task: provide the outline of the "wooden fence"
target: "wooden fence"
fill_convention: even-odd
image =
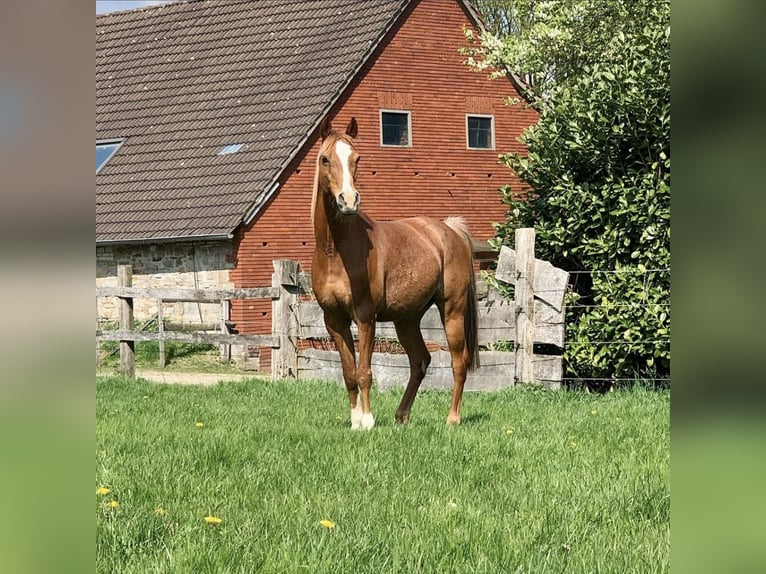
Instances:
[[[118,271],[119,287],[97,287],[97,296],[119,297],[121,302],[120,327],[117,331],[97,330],[97,341],[110,340],[120,341],[121,371],[132,376],[134,372],[134,342],[142,340],[175,341],[233,345],[270,347],[272,351],[272,377],[276,379],[286,377],[342,380],[340,364],[337,351],[312,348],[311,341],[327,339],[322,312],[317,303],[306,298],[311,292],[309,276],[302,274],[296,261],[276,260],[271,286],[267,288],[214,290],[176,289],[137,289],[132,287],[129,266],[119,266]],[[564,296],[569,274],[534,258],[534,231],[528,228],[516,231],[516,250],[502,247],[498,260],[496,278],[515,286],[515,300],[504,299],[484,288],[485,297],[479,302],[479,344],[486,349],[480,352],[481,368],[469,375],[466,389],[493,390],[530,382],[539,383],[548,388],[559,388],[562,378],[562,359],[560,350],[564,347]],[[270,298],[272,302],[272,333],[268,335],[243,335],[160,331],[156,333],[133,331],[132,300],[138,297],[224,303],[233,299]],[[408,379],[409,365],[405,353],[376,353],[372,362],[373,377],[380,389],[404,385]],[[426,388],[451,388],[452,380],[449,351],[437,350],[432,353],[432,362],[422,386]],[[437,309],[432,306],[420,322],[425,341],[446,348],[446,340]],[[393,323],[379,322],[376,329],[376,340],[396,340]],[[534,353],[536,345],[555,350],[550,354]],[[512,343],[513,351],[492,350]]]

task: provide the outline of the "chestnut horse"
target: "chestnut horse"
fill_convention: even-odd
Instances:
[[[369,393],[372,382],[371,362],[376,321],[393,321],[399,341],[408,354],[410,368],[409,381],[396,413],[396,423],[406,423],[417,392],[431,359],[420,330],[420,320],[432,303],[437,306],[446,332],[453,374],[452,399],[447,424],[459,424],[462,394],[467,371],[478,368],[477,300],[470,235],[463,219],[451,217],[442,222],[429,217],[417,217],[386,222],[373,220],[359,210],[360,194],[355,184],[359,157],[354,140],[358,129],[356,119],[352,118],[344,134],[335,131],[326,117],[320,125],[321,144],[317,159],[312,205],[315,242],[312,271],[313,291],[324,314],[325,324],[338,349],[351,407],[351,429],[371,429],[374,425]],[[352,320],[357,324],[359,359],[356,363],[351,327]]]

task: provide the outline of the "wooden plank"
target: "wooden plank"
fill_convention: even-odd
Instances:
[[[535,343],[551,344],[563,349],[565,336],[565,320],[564,313],[556,310],[544,302],[535,299],[534,311],[535,315],[534,338]]]
[[[565,294],[569,279],[569,273],[553,266],[551,263],[535,258],[535,281],[534,285],[535,297],[551,306],[556,311],[563,312]],[[515,277],[515,265],[516,251],[504,245],[499,254],[495,277],[504,282],[514,285]]]
[[[534,318],[534,276],[535,266],[534,249],[535,233],[533,228],[523,228],[515,231],[516,258],[515,265],[516,334],[515,349],[515,373],[514,378],[515,384],[529,383],[533,381],[533,327],[535,323]]]
[[[120,373],[131,378],[135,378],[135,345],[134,340],[126,337],[119,338],[120,358]],[[133,323],[134,319],[134,305],[133,298],[129,296],[124,296],[120,298],[119,311],[119,320],[120,330],[124,332],[132,332],[134,327]],[[117,274],[118,284],[124,288],[129,288],[132,284],[132,267],[129,265],[119,264],[117,270]]]
[[[307,272],[301,270],[298,274],[298,286],[300,287],[301,293],[313,295],[312,282],[311,275]],[[476,277],[476,282],[477,296],[480,301],[487,298],[489,289],[487,283],[481,279],[481,277],[477,272]],[[494,256],[492,260],[497,259]]]
[[[479,344],[484,346],[499,341],[513,341],[515,337],[515,305],[513,301],[497,300],[479,303]],[[538,343],[551,344],[563,347],[564,335],[564,316],[540,301],[535,301],[536,323],[534,333],[534,341]],[[323,318],[323,313],[317,302],[302,301],[299,308],[300,337],[307,339],[328,337]],[[446,339],[437,308],[433,305],[426,313],[421,321],[421,330],[426,341],[446,346]],[[378,322],[376,328],[376,339],[397,339],[393,322]],[[353,337],[357,337],[356,325],[352,325]]]
[[[490,391],[513,387],[514,353],[510,352],[482,351],[480,357],[482,368],[468,374],[465,389],[469,391]],[[342,372],[338,353],[334,351],[324,351],[313,349],[303,349],[299,355],[299,379],[334,380],[342,384]],[[386,390],[405,387],[409,375],[409,363],[406,355],[373,353],[372,360],[373,379],[379,390]],[[432,352],[432,361],[421,387],[425,389],[451,389],[453,384],[450,353],[446,351]],[[535,355],[533,364],[534,380],[545,388],[554,390],[559,388],[562,375],[562,356]]]
[[[220,331],[221,329],[219,323],[201,323],[197,322],[181,323],[172,323],[168,322],[165,326],[165,331]]]
[[[157,299],[199,302],[218,302],[222,300],[239,299],[258,299],[262,298],[271,299],[279,297],[279,290],[272,287],[258,288],[214,289],[170,288],[111,286],[98,286],[96,290],[96,297],[124,297]]]
[[[272,335],[226,335],[218,333],[183,332],[170,332],[166,331],[163,336],[165,341],[170,341],[207,344],[244,344],[277,348],[280,340]],[[126,330],[96,330],[96,338],[101,341],[157,341],[160,337],[159,333],[141,332]]]
[[[299,271],[297,278],[297,283],[299,287],[302,294],[309,294],[313,296],[312,278],[309,272],[303,271]]]

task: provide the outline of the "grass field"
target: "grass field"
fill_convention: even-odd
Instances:
[[[634,389],[599,395],[531,390],[465,394],[461,427],[445,427],[450,395],[444,392],[422,392],[416,400],[409,427],[395,427],[393,417],[401,392],[372,393],[377,425],[371,432],[351,432],[346,395],[339,385],[319,382],[266,382],[228,383],[209,388],[165,385],[114,378],[97,378],[96,487],[110,490],[95,497],[97,572],[216,572],[402,573],[572,572],[667,572],[669,567],[669,392]],[[220,524],[205,522],[205,517],[220,518]]]

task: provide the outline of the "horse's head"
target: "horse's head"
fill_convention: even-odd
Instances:
[[[330,120],[326,117],[320,125],[320,134],[322,141],[317,160],[317,193],[331,194],[338,211],[344,215],[354,215],[359,211],[360,195],[355,184],[359,155],[355,149],[353,138],[357,135],[358,127],[355,118],[351,119],[344,134],[333,131]]]

